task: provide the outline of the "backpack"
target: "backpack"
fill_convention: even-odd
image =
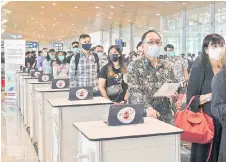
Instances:
[[[97,64],[97,73],[99,73],[100,69],[99,62],[99,58],[97,54],[96,53],[92,53],[95,59],[95,61]],[[75,56],[75,70],[77,70],[78,65],[80,57],[80,53],[77,53]]]

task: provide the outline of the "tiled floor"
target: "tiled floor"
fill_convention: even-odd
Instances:
[[[1,141],[2,157],[1,161],[4,162],[38,162],[38,158],[33,146],[27,133],[24,125],[22,121],[22,117],[21,117],[20,113],[15,106],[7,106],[2,104],[1,115],[1,123],[2,121],[1,128],[2,137]]]

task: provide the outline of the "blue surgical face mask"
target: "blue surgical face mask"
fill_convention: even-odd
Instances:
[[[103,52],[97,52],[98,57],[101,58],[103,57]]]
[[[78,48],[73,48],[72,50],[76,55],[76,53],[80,53],[80,49]]]
[[[149,44],[148,49],[147,55],[151,57],[156,58],[160,55],[160,47],[156,45],[150,45]]]
[[[65,57],[66,56],[58,56],[59,59],[62,63],[64,61]]]
[[[175,54],[172,50],[171,52],[167,52],[167,54],[170,58],[171,57],[175,56]]]
[[[89,51],[91,48],[92,44],[82,44],[82,48],[87,51]]]
[[[50,59],[53,60],[55,59],[55,55],[50,55]]]

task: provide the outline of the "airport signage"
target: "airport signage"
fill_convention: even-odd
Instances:
[[[63,43],[53,43],[53,47],[63,47]]]
[[[37,48],[38,46],[38,42],[26,42],[26,48]]]

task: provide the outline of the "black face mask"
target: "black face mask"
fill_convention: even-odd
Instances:
[[[111,54],[110,53],[109,58],[112,62],[117,62],[119,59],[119,55],[117,54]]]

